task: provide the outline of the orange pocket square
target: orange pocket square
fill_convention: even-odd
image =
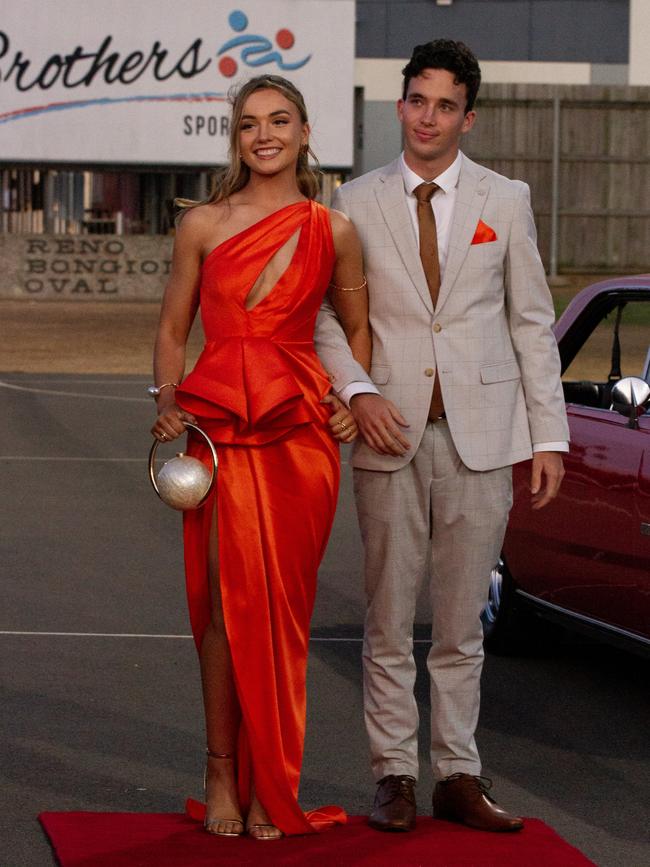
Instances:
[[[479,220],[476,230],[471,243],[473,245],[496,241],[497,239],[497,235],[493,229],[481,220]]]

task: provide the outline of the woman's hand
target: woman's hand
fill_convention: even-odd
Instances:
[[[354,418],[349,410],[333,393],[330,393],[323,398],[322,403],[330,405],[333,412],[329,420],[330,429],[334,438],[343,443],[349,443],[356,439],[358,433],[358,429]]]
[[[194,424],[198,424],[194,416],[185,412],[175,403],[171,403],[161,409],[155,423],[151,429],[151,433],[160,441],[171,441],[182,435],[186,430],[184,422],[188,422]]]

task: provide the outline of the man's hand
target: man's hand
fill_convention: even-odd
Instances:
[[[531,480],[532,508],[536,510],[541,509],[556,497],[565,473],[563,465],[562,453],[554,451],[541,451],[533,453]]]
[[[350,408],[360,432],[368,446],[380,455],[402,456],[411,448],[410,444],[400,429],[410,426],[393,403],[376,394],[362,393],[352,397],[350,401]]]

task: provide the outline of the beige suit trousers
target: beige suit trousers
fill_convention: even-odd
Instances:
[[[488,471],[471,471],[461,462],[445,421],[427,424],[422,442],[410,463],[395,472],[354,469],[354,485],[359,520],[365,551],[365,584],[368,603],[363,653],[365,721],[369,737],[373,772],[377,780],[388,774],[418,775],[418,712],[414,694],[416,670],[413,654],[413,626],[417,596],[423,576],[429,575],[432,610],[432,644],[427,663],[431,690],[431,762],[436,779],[458,772],[479,775],[481,767],[474,736],[478,718],[483,650],[480,615],[487,599],[490,573],[499,556],[512,499],[512,475],[510,466]]]

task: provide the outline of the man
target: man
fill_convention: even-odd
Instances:
[[[563,473],[561,452],[569,446],[557,348],[552,331],[553,307],[538,252],[527,184],[503,177],[470,161],[459,150],[461,138],[473,127],[480,71],[476,58],[463,43],[439,40],[417,47],[404,71],[403,95],[396,106],[403,133],[404,152],[396,161],[342,186],[333,205],[351,218],[362,240],[370,297],[370,316],[373,333],[372,383],[353,359],[331,307],[323,305],[316,333],[317,348],[339,394],[349,405],[362,436],[353,453],[355,496],[365,552],[365,581],[368,602],[363,652],[365,716],[377,789],[370,825],[381,830],[409,830],[415,826],[418,716],[413,691],[415,676],[412,633],[418,587],[423,574],[429,572],[432,609],[432,646],[427,660],[431,690],[431,761],[436,782],[432,815],[484,830],[516,831],[524,822],[502,810],[488,794],[475,742],[483,652],[480,614],[487,598],[489,575],[499,556],[512,499],[511,464],[532,458],[532,508],[543,508],[557,493]]]

